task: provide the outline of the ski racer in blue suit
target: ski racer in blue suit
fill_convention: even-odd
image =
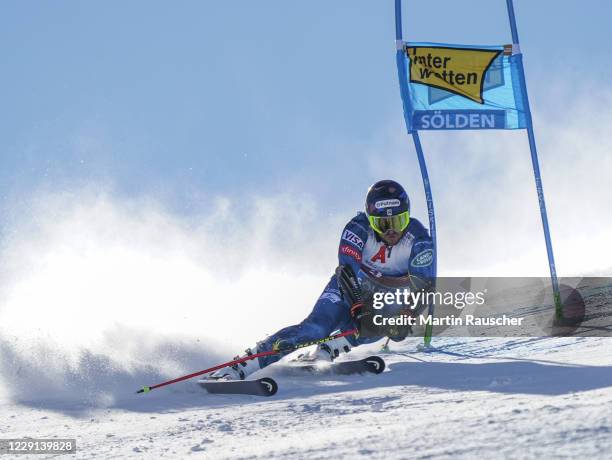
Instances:
[[[336,332],[359,328],[365,310],[362,299],[368,294],[363,292],[370,284],[380,285],[380,281],[390,281],[389,285],[401,286],[401,281],[414,277],[432,285],[434,281],[434,250],[432,240],[423,225],[417,220],[410,217],[410,204],[407,193],[399,183],[389,180],[382,180],[371,186],[366,197],[366,212],[360,212],[346,224],[342,232],[338,252],[339,266],[320,296],[311,313],[299,324],[287,327],[261,341],[254,347],[246,350],[247,355],[264,351],[290,349],[296,345],[314,341],[331,335]],[[304,358],[334,360],[341,352],[348,352],[353,346],[378,341],[382,337],[367,337],[350,335],[322,343]],[[246,361],[240,364],[217,371],[210,378],[244,379],[250,374],[281,359],[282,353]]]

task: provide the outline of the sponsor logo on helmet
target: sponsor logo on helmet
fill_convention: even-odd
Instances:
[[[353,258],[360,262],[361,260],[361,254],[359,251],[352,247],[347,245],[342,245],[340,248],[340,252]]]
[[[375,205],[376,209],[383,209],[393,207],[397,207],[401,204],[399,199],[388,199],[386,200],[382,200],[375,202]]]
[[[426,249],[417,254],[412,261],[410,265],[415,268],[429,266],[433,261],[433,249]]]
[[[342,239],[347,241],[351,243],[360,249],[363,249],[364,245],[364,243],[362,239],[357,235],[350,231],[350,230],[347,229],[343,232]]]

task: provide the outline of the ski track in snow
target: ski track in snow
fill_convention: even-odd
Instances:
[[[409,339],[400,344],[391,343],[391,353],[383,354],[389,370],[380,375],[333,376],[295,375],[280,363],[261,371],[257,376],[272,376],[279,384],[279,392],[271,398],[236,395],[207,395],[193,380],[141,395],[132,394],[141,385],[155,382],[138,382],[110,407],[81,407],[62,401],[5,402],[0,408],[0,437],[76,437],[79,458],[311,458],[492,458],[608,458],[612,442],[612,339],[603,338],[563,338],[461,339],[452,337],[433,339],[440,352],[416,352],[420,339]],[[352,350],[353,358],[377,353],[380,343]]]

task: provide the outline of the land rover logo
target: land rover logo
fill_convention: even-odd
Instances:
[[[389,199],[387,200],[383,200],[375,202],[375,205],[376,209],[382,209],[392,207],[396,207],[400,206],[400,202],[399,199]]]
[[[425,267],[431,264],[433,260],[433,249],[426,249],[415,256],[412,262],[411,261],[411,266],[415,268],[421,267]]]

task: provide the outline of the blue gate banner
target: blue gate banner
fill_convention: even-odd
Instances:
[[[501,129],[522,129],[527,127],[522,88],[522,72],[519,64],[520,54],[516,45],[494,46],[475,46],[420,42],[403,43],[404,57],[407,61],[408,115],[407,120],[411,125],[410,130]]]

